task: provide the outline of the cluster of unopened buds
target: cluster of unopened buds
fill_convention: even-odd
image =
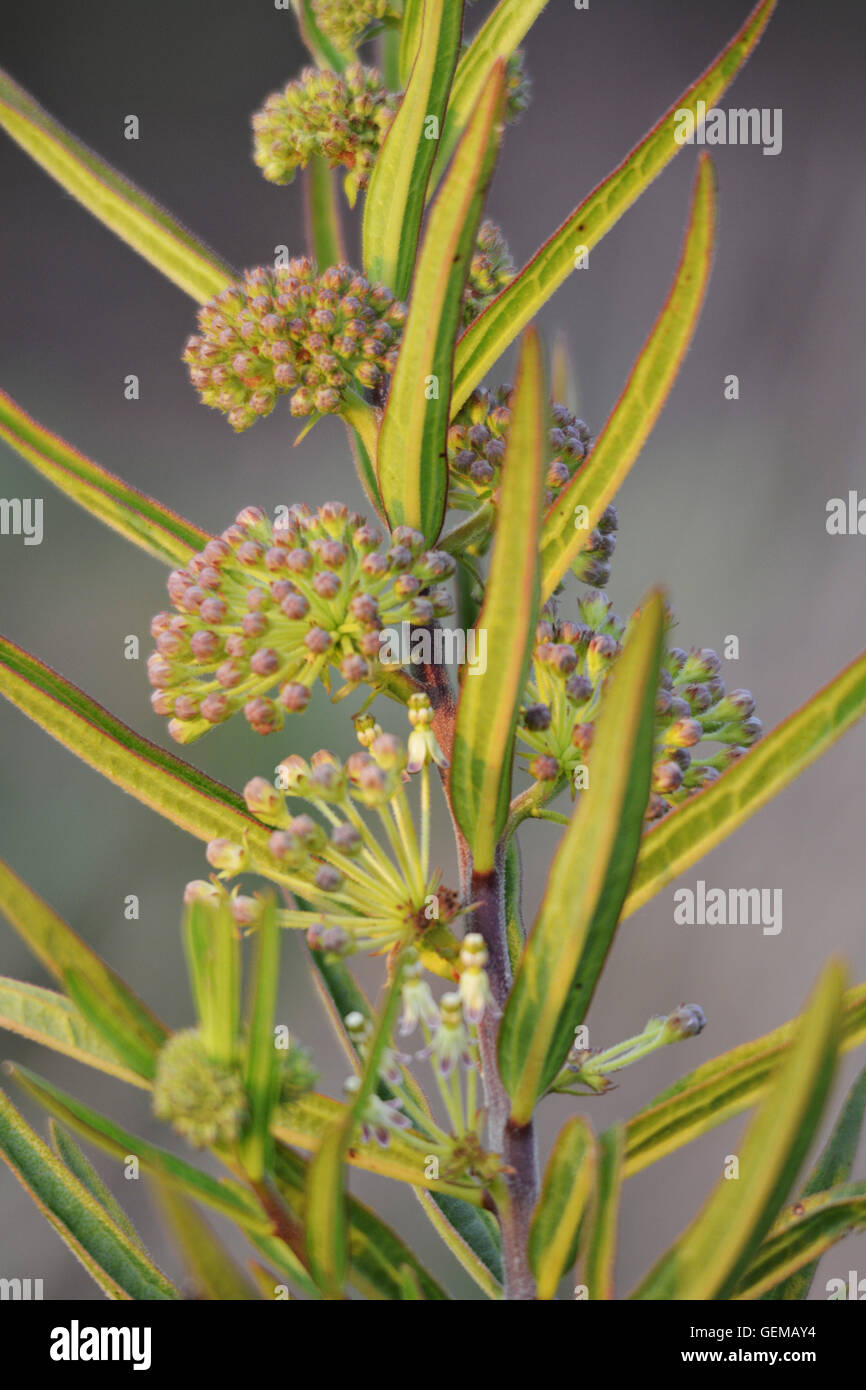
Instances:
[[[259,267],[246,273],[242,281],[225,289],[198,311],[199,332],[188,340],[183,357],[203,403],[224,413],[235,430],[241,432],[272,411],[279,396],[290,393],[290,410],[297,417],[339,412],[349,390],[377,390],[393,370],[406,310],[385,285],[374,285],[344,263],[318,273],[313,262],[305,256],[274,267]]]
[[[529,763],[529,772],[537,781],[554,783],[564,776],[578,790],[577,774],[584,768],[605,681],[620,654],[625,626],[611,611],[611,600],[600,591],[588,591],[577,601],[578,621],[543,621],[538,625],[528,688],[520,715],[518,735],[534,754]],[[650,799],[646,814],[649,820],[657,819],[711,781],[759,738],[763,727],[754,716],[754,699],[747,690],[727,692],[720,676],[721,660],[712,649],[669,649],[664,657],[656,706],[656,726]],[[705,745],[712,743],[721,745],[710,752]]]
[[[239,513],[235,523],[168,578],[168,590],[175,610],[158,613],[150,626],[157,648],[147,662],[154,710],[170,717],[169,730],[176,742],[189,743],[242,708],[251,727],[263,735],[280,729],[286,713],[300,713],[307,707],[316,680],[329,684],[331,670],[340,671],[346,693],[363,683],[381,689],[396,668],[380,661],[382,630],[393,630],[403,621],[422,626],[453,611],[452,595],[440,585],[454,573],[455,562],[447,553],[425,550],[421,533],[398,526],[383,553],[379,533],[341,503],[327,503],[312,513],[300,504],[287,509],[281,522],[273,525],[261,509],[249,506]]]
[[[491,220],[485,220],[479,228],[474,251],[471,259],[462,301],[462,319],[464,326],[468,326],[511,281],[515,273],[515,267],[504,238],[499,228]]]
[[[395,1044],[384,1049],[378,1064],[378,1077],[389,1096],[371,1095],[361,1115],[361,1141],[376,1142],[385,1148],[396,1131],[403,1142],[443,1160],[449,1172],[472,1170],[481,1155],[476,1141],[484,1117],[478,1105],[477,1081],[481,1072],[477,1028],[486,1011],[493,1009],[486,969],[488,955],[482,936],[472,932],[461,941],[459,986],[436,999],[424,975],[424,967],[414,948],[405,949],[396,968],[400,971],[402,1011],[397,1030],[400,1041],[419,1030],[425,1043],[415,1058],[429,1061],[447,1116],[449,1129],[440,1128],[427,1110],[421,1108],[408,1081],[407,1069],[414,1059]],[[359,1012],[352,1012],[343,1020],[346,1032],[361,1061],[366,1061],[372,1032],[371,1021]],[[359,1090],[359,1078],[351,1077],[345,1087],[349,1100]]]
[[[428,764],[439,750],[429,747],[423,762],[416,748],[416,767],[420,774],[420,824],[416,824],[407,793],[409,754],[403,741],[381,730],[371,716],[360,716],[355,723],[361,748],[343,762],[325,749],[309,760],[291,754],[277,766],[275,782],[256,776],[244,787],[248,810],[271,829],[266,863],[258,858],[254,869],[305,903],[277,911],[281,926],[306,930],[308,944],[333,960],[359,951],[381,952],[415,941],[431,947],[444,975],[453,976],[459,946],[447,927],[464,911],[455,892],[441,885],[441,871],[430,867],[430,808]],[[223,884],[251,868],[246,845],[218,837],[207,845],[207,859],[220,878],[218,882],[196,881],[187,886],[187,900],[217,901],[227,892]],[[255,929],[265,909],[264,898],[243,895],[235,888],[229,902],[238,926]],[[294,815],[287,802],[301,800],[309,809]],[[376,835],[361,809],[379,826]]]
[[[322,33],[344,53],[351,52],[358,43],[363,42],[369,29],[385,17],[389,9],[389,0],[311,0],[313,14]]]
[[[382,143],[396,110],[397,98],[387,93],[378,71],[355,62],[339,74],[326,69],[308,67],[282,90],[269,96],[261,110],[252,117],[255,162],[269,181],[279,184],[290,184],[298,168],[304,168],[314,156],[324,158],[331,167],[343,166],[347,171],[343,184],[350,205],[354,205],[359,191],[365,189]]]
[[[666,1016],[652,1016],[641,1033],[602,1051],[575,1044],[569,1051],[565,1064],[550,1089],[555,1092],[580,1095],[605,1093],[615,1087],[610,1075],[646,1057],[660,1048],[699,1035],[705,1026],[706,1020],[702,1007],[695,1004],[683,1004]]]

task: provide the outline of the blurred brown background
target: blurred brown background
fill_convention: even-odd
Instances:
[[[725,671],[730,685],[751,688],[766,728],[787,715],[864,645],[864,538],[826,535],[825,501],[864,485],[862,87],[862,5],[785,0],[755,56],[722,104],[784,109],[783,153],[771,159],[755,147],[718,148],[720,247],[699,334],[664,414],[619,499],[620,540],[609,590],[625,615],[652,581],[668,586],[680,619],[678,643],[718,646],[737,633],[742,657]],[[35,417],[121,476],[216,531],[245,503],[361,501],[339,425],[325,421],[294,451],[295,426],[285,408],[240,437],[198,403],[178,356],[194,321],[194,304],[100,226],[3,136],[0,141],[3,314],[0,384]],[[249,158],[249,114],[304,63],[293,18],[266,0],[153,0],[146,6],[97,0],[51,0],[37,8],[12,0],[5,8],[2,63],[52,114],[156,197],[238,268],[271,260],[275,244],[303,245],[300,189],[266,185]],[[683,1000],[701,1002],[710,1021],[703,1035],[623,1074],[621,1088],[587,1107],[597,1127],[627,1116],[689,1067],[775,1026],[797,1011],[823,960],[833,951],[849,960],[853,981],[865,977],[863,832],[865,730],[856,731],[682,882],[783,889],[784,931],[675,927],[671,887],[622,928],[590,1017],[593,1044],[606,1047]],[[747,0],[595,0],[585,13],[553,0],[525,45],[536,98],[508,139],[488,205],[521,264],[714,56],[749,11]],[[205,871],[203,848],[88,770],[17,712],[0,702],[0,852],[175,1027],[192,1020],[177,928],[183,883]],[[150,713],[144,664],[150,615],[166,603],[161,568],[51,490],[0,444],[0,496],[45,497],[45,539],[40,548],[0,537],[0,627],[151,738],[165,741],[163,723]],[[582,414],[599,429],[662,302],[676,261],[696,154],[686,149],[543,311],[544,331],[566,330],[579,372]],[[630,1181],[624,1193],[619,1280],[622,1293],[693,1214],[738,1143],[739,1118]],[[0,1171],[0,1275],[44,1278],[46,1298],[100,1296],[5,1168]],[[191,761],[236,787],[292,750],[350,746],[323,699],[285,735],[265,744],[237,721],[192,749]],[[139,1094],[5,1035],[2,1054],[29,1063],[145,1135],[166,1141]],[[286,942],[281,1018],[316,1048],[328,1088],[339,1087],[345,1065],[327,1033],[299,941]],[[463,1297],[474,1296],[403,1189],[353,1177],[352,1189],[374,1202]],[[98,1161],[170,1273],[177,1270],[144,1188]],[[530,917],[556,831],[534,824],[523,837]],[[824,1259],[812,1296],[823,1297],[827,1278],[866,1268],[866,1237],[839,1246]],[[13,933],[0,923],[0,971],[45,980]],[[542,1124],[548,1140],[576,1102],[548,1102]],[[142,661],[123,660],[125,635],[141,636]],[[740,376],[740,401],[723,400],[723,378]],[[140,401],[124,401],[123,378],[140,376]],[[858,1066],[850,1056],[839,1073],[835,1103]],[[140,141],[123,140],[125,115],[140,117]],[[124,920],[123,900],[140,895],[140,921]],[[452,862],[444,825],[439,840],[443,863]],[[470,30],[490,6],[470,9]]]

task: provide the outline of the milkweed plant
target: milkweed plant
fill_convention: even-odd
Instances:
[[[7,1075],[50,1114],[50,1146],[1,1095],[0,1149],[15,1174],[109,1299],[258,1298],[441,1300],[451,1295],[382,1217],[348,1192],[354,1168],[406,1185],[482,1299],[804,1299],[821,1252],[866,1221],[866,1185],[850,1175],[866,1094],[861,1077],[805,1186],[794,1186],[825,1106],[838,1053],[866,1040],[866,983],[846,989],[841,966],[831,960],[794,1021],[689,1072],[622,1124],[605,1124],[605,1097],[621,1070],[702,1032],[700,1003],[651,998],[628,1039],[590,1046],[591,1001],[619,924],[760,808],[851,725],[866,708],[866,657],[857,660],[766,736],[753,701],[712,649],[676,645],[671,602],[651,588],[635,613],[618,616],[607,590],[618,532],[615,498],[664,404],[697,325],[714,251],[716,190],[710,155],[698,156],[681,254],[668,296],[607,423],[596,433],[574,414],[567,355],[558,341],[547,354],[531,320],[683,145],[683,118],[698,128],[754,50],[775,5],[761,0],[719,56],[521,269],[483,207],[506,127],[526,110],[531,89],[519,47],[546,0],[501,0],[471,37],[460,0],[295,0],[310,63],[252,114],[252,157],[264,178],[305,199],[309,244],[237,273],[53,121],[10,77],[0,77],[0,123],[59,183],[195,301],[182,358],[192,391],[234,431],[308,431],[322,416],[339,416],[366,501],[362,514],[338,500],[313,508],[301,494],[272,515],[253,499],[212,536],[92,462],[1,396],[0,435],[46,479],[168,567],[164,594],[154,587],[149,700],[165,724],[165,747],[150,743],[29,653],[0,638],[0,691],[91,767],[204,843],[179,911],[190,984],[189,1026],[172,1034],[118,975],[6,866],[0,867],[0,908],[58,985],[56,990],[0,979],[0,1024],[139,1089],[142,1106],[179,1137],[158,1148],[18,1064]],[[621,1184],[717,1124],[752,1107],[735,1182],[723,1180],[630,1293],[614,1285]],[[314,1052],[276,1013],[283,933],[298,932],[348,1060],[340,1094],[321,1094]],[[189,1270],[181,1287],[162,1274],[73,1134],[151,1179]],[[219,784],[173,751],[205,737],[228,740],[245,722],[264,739],[241,795]],[[523,915],[520,835],[526,820],[542,821],[549,867],[535,913]],[[303,715],[318,685],[331,694],[334,744],[355,752],[311,751]],[[574,1109],[546,1155],[538,1156],[536,1113],[549,1095],[571,1096]],[[251,1247],[246,1266],[211,1228],[201,1209],[231,1221]],[[430,822],[448,811],[453,848],[436,860]],[[369,999],[357,981],[357,957],[372,956],[379,984]],[[342,228],[358,218],[361,260],[347,263]],[[517,343],[513,382],[496,364]]]

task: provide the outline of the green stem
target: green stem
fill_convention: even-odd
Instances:
[[[487,531],[493,518],[495,509],[491,503],[486,502],[466,519],[444,535],[437,543],[437,548],[456,556],[466,549],[476,538]]]
[[[307,238],[314,258],[320,271],[343,263],[346,259],[337,189],[334,174],[321,156],[314,156],[304,172],[304,201]]]

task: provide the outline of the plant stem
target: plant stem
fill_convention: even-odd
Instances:
[[[499,1014],[487,1009],[478,1027],[489,1129],[488,1147],[501,1154],[507,1169],[504,1184],[506,1198],[498,1203],[505,1278],[505,1299],[531,1302],[535,1296],[535,1284],[528,1262],[528,1238],[530,1218],[538,1197],[538,1166],[534,1125],[514,1126],[510,1120],[510,1099],[499,1075],[497,1053]],[[469,886],[470,899],[478,904],[475,914],[477,930],[483,935],[489,953],[488,972],[492,992],[498,1011],[503,1009],[511,984],[511,967],[507,947],[504,893],[504,844],[499,845],[493,871],[487,874],[472,873]]]

